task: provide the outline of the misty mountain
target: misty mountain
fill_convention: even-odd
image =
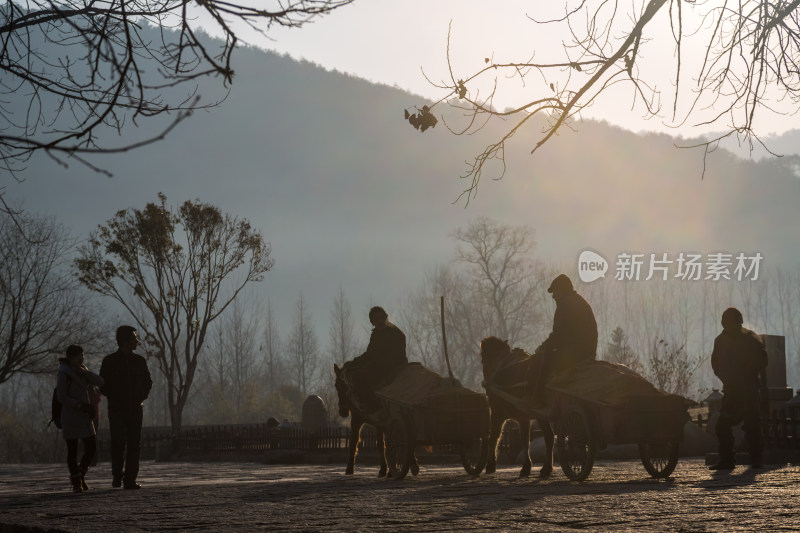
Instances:
[[[781,157],[795,155],[800,155],[800,130],[793,129],[780,135],[766,136],[757,140],[753,139],[751,142],[732,136],[726,138],[720,141],[719,146],[735,154],[744,159],[752,159],[757,161],[777,156]],[[707,138],[715,138],[719,135],[712,135]]]
[[[487,173],[469,206],[456,199],[467,184],[458,179],[469,159],[503,131],[504,124],[489,124],[477,136],[453,136],[442,124],[421,134],[403,120],[403,110],[423,102],[418,96],[253,48],[238,50],[234,83],[226,100],[219,107],[199,112],[179,126],[165,141],[132,152],[96,158],[92,162],[113,172],[110,179],[74,162],[66,170],[41,154],[29,163],[23,184],[6,181],[8,200],[33,212],[52,215],[83,236],[124,207],[142,207],[162,190],[173,205],[195,197],[253,222],[271,244],[276,263],[263,285],[279,315],[282,333],[289,328],[295,300],[301,292],[307,297],[320,338],[326,341],[329,308],[341,284],[357,318],[365,324],[368,306],[379,303],[391,311],[421,280],[426,270],[451,259],[453,244],[447,234],[482,214],[504,223],[527,224],[536,229],[541,259],[560,265],[573,276],[578,253],[589,247],[611,260],[619,252],[762,252],[765,265],[795,266],[800,250],[796,202],[800,195],[796,156],[749,162],[721,149],[709,155],[704,176],[703,151],[676,149],[677,139],[665,135],[637,134],[604,123],[588,121],[575,124],[531,156],[537,131],[520,131],[507,148],[507,174],[498,182]],[[199,92],[218,96],[218,80],[204,80]],[[159,123],[144,122],[136,136],[155,130]],[[459,117],[447,118],[457,126]]]

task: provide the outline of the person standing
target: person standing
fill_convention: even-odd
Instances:
[[[105,380],[100,390],[108,401],[108,416],[111,441],[112,487],[118,488],[122,486],[126,489],[140,489],[141,485],[136,482],[138,476],[144,401],[148,396],[152,386],[152,379],[145,358],[133,352],[140,343],[134,327],[125,325],[117,328],[116,335],[118,350],[103,359],[99,375]]]
[[[721,322],[723,330],[715,339],[711,360],[712,368],[715,374],[723,382],[723,397],[715,430],[718,439],[719,451],[719,462],[709,467],[713,470],[726,470],[735,468],[733,427],[741,422],[749,448],[751,464],[753,468],[762,468],[762,448],[760,411],[760,397],[761,378],[767,366],[767,353],[762,342],[754,332],[742,327],[743,317],[738,309],[731,307],[723,312]]]
[[[73,492],[79,493],[90,488],[84,480],[96,451],[96,429],[93,421],[96,416],[96,408],[92,403],[89,390],[104,384],[102,377],[88,370],[84,364],[84,349],[78,345],[70,345],[66,350],[66,357],[59,360],[56,395],[61,406],[61,426],[67,446],[67,463]],[[84,452],[79,464],[77,460],[78,439],[82,440]]]

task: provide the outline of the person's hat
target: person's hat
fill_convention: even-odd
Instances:
[[[374,318],[381,318],[385,319],[388,318],[388,315],[384,308],[380,306],[373,306],[370,310],[368,315],[371,321]]]
[[[738,309],[733,307],[729,307],[723,312],[722,316],[722,320],[732,324],[743,325],[743,318],[742,314]]]
[[[548,293],[567,291],[574,290],[573,285],[569,277],[564,274],[559,274],[553,281],[548,289]]]

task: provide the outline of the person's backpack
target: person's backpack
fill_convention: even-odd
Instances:
[[[48,428],[53,422],[58,429],[62,428],[61,416],[62,410],[62,404],[59,402],[57,394],[57,386],[53,392],[51,403],[51,418],[48,424]]]
[[[57,392],[57,385],[54,389],[51,401],[51,418],[48,424],[48,428],[53,422],[58,429],[62,429],[61,415],[62,413],[62,404],[59,402]],[[67,374],[67,387],[69,387],[69,377]]]

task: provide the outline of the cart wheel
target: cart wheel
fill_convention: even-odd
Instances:
[[[390,476],[395,479],[400,480],[404,478],[408,472],[410,467],[413,450],[413,440],[405,420],[401,417],[394,417],[389,422],[386,435],[386,448],[385,452]]]
[[[654,478],[667,478],[674,470],[677,464],[679,455],[679,442],[666,442],[664,443],[639,443],[639,452],[641,460],[647,472]]]
[[[567,477],[573,481],[582,481],[587,478],[593,466],[596,447],[587,415],[582,409],[571,409],[563,419],[558,436],[557,446],[561,468]]]
[[[485,467],[488,459],[488,439],[485,437],[479,437],[461,443],[460,448],[460,454],[463,466],[466,472],[471,475],[479,475]]]

